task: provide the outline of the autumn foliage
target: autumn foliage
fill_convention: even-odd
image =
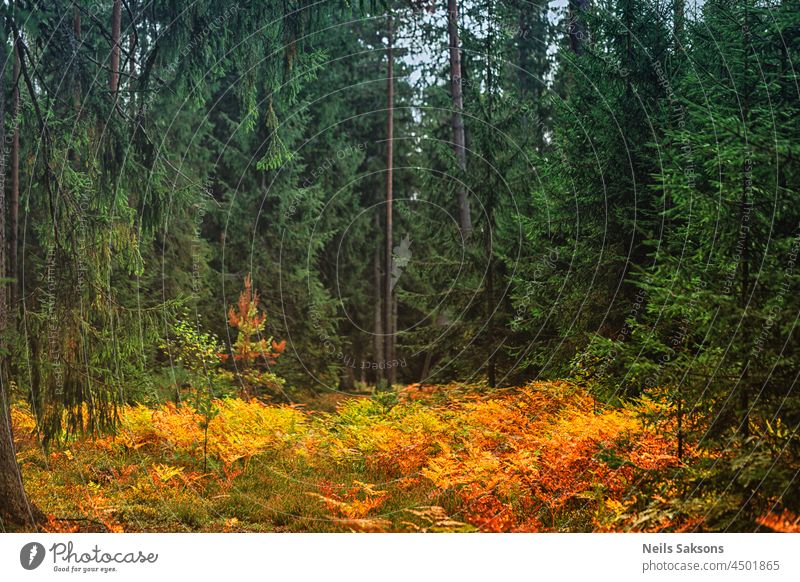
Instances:
[[[229,308],[228,315],[228,321],[230,326],[238,330],[237,338],[233,346],[233,358],[245,366],[251,366],[261,361],[267,364],[274,364],[285,348],[286,341],[276,342],[270,337],[264,337],[264,329],[266,324],[267,316],[259,307],[259,295],[253,288],[251,277],[249,273],[244,280],[244,288],[240,294],[237,303]]]
[[[244,280],[244,286],[235,305],[230,306],[228,313],[228,323],[236,332],[236,339],[231,348],[230,354],[219,354],[220,359],[226,363],[232,355],[232,374],[226,379],[240,385],[240,395],[244,398],[263,395],[274,396],[282,393],[284,381],[270,370],[286,347],[286,340],[278,342],[266,334],[267,316],[259,306],[259,295],[253,286],[251,277],[248,273]]]
[[[218,413],[208,427],[208,468],[203,471],[203,418],[191,405],[124,408],[118,434],[97,440],[78,440],[45,456],[32,438],[24,439],[19,458],[33,499],[51,514],[50,530],[150,531],[154,529],[217,531],[270,531],[286,529],[306,531],[657,531],[702,528],[703,515],[686,518],[652,513],[652,504],[670,493],[669,473],[680,466],[669,427],[648,420],[667,405],[646,399],[624,409],[604,408],[584,390],[564,381],[489,392],[457,385],[431,387],[414,385],[403,388],[391,406],[376,398],[342,397],[335,413],[314,412],[300,405],[272,406],[257,400],[224,399],[215,402]],[[763,526],[788,532],[797,527],[796,515],[765,515]],[[14,409],[16,434],[29,434],[35,425],[28,410]]]

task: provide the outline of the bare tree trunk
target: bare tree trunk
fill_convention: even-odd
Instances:
[[[17,295],[19,270],[18,265],[19,196],[19,177],[20,143],[19,118],[20,96],[19,89],[20,75],[19,46],[15,39],[12,44],[12,49],[14,54],[13,77],[14,85],[12,95],[12,112],[14,121],[11,157],[11,196],[9,212],[10,217],[9,232],[9,275],[11,279],[10,290],[10,301],[11,309],[15,310]]]
[[[75,118],[74,125],[76,129],[81,117],[81,87],[80,66],[77,53],[79,49],[81,34],[81,16],[80,9],[76,6],[73,7],[72,23],[74,42],[73,68],[74,82],[74,87],[72,96]],[[77,156],[74,147],[70,147],[68,151],[68,159],[72,162],[76,162]]]
[[[681,383],[679,383],[676,390],[677,400],[676,414],[677,418],[677,456],[679,461],[682,461],[684,449],[683,418],[683,397],[681,387]]]
[[[392,261],[393,239],[393,145],[394,111],[393,44],[393,33],[391,15],[388,19],[388,37],[387,94],[387,129],[386,214],[385,284],[384,315],[385,336],[384,365],[392,358],[394,347],[394,338],[392,300]],[[391,383],[392,373],[387,369],[386,379]]]
[[[119,87],[120,47],[121,25],[121,0],[114,0],[112,12],[112,45],[110,63],[109,90],[115,98]]]
[[[387,358],[388,361],[387,366],[391,363],[391,367],[387,367],[387,377],[390,385],[396,383],[397,379],[397,366],[395,366],[397,359],[396,353],[397,349],[396,335],[397,327],[397,314],[398,306],[397,297],[395,294],[392,298],[392,309],[391,330],[392,334],[391,351]]]
[[[4,378],[0,390],[0,531],[6,531],[9,525],[21,526],[34,529],[37,513],[29,503],[24,490],[20,469],[16,459],[16,454],[13,439],[10,412],[10,397],[7,384]]]
[[[34,527],[34,517],[25,494],[20,470],[16,457],[13,439],[10,409],[11,398],[7,374],[8,363],[6,355],[0,355],[0,529],[5,530],[10,525]],[[0,273],[6,274],[6,255],[7,251],[5,235],[6,215],[5,186],[6,169],[5,142],[5,87],[6,41],[3,37],[0,42],[0,144],[4,145],[0,157]],[[5,335],[8,317],[7,289],[4,283],[0,288],[0,348],[5,348]]]
[[[132,21],[130,25],[131,31],[129,35],[128,64],[128,73],[129,77],[128,82],[128,88],[133,92],[134,86],[134,78],[136,70],[136,63],[135,58],[137,39],[135,31],[136,22]],[[129,15],[133,20],[133,16],[135,8],[135,0],[129,0],[127,7],[129,11]]]
[[[680,39],[683,33],[685,18],[685,0],[674,0],[673,12],[673,28],[676,45],[680,44]]]
[[[76,40],[79,40],[81,36],[81,19],[80,10],[76,5],[73,10],[73,33]]]
[[[752,165],[747,151],[742,164],[740,227],[744,230],[744,238],[742,242],[741,261],[741,272],[740,307],[744,321],[747,310],[751,286],[750,275],[750,239],[751,229],[749,224],[745,226],[752,208]],[[749,54],[751,49],[749,35],[749,0],[746,0],[745,5],[743,30],[748,32],[742,35],[743,42],[742,119],[744,126],[745,145],[749,150],[749,122],[750,88],[748,75],[749,69]],[[749,389],[749,357],[745,357],[740,381],[739,394],[739,405],[742,415],[742,435],[745,439],[750,436],[749,419],[750,400]],[[751,344],[751,339],[748,325],[743,325],[743,334],[742,341],[743,345],[749,348]]]
[[[487,381],[491,388],[496,387],[496,356],[497,352],[495,326],[495,266],[493,242],[495,197],[494,182],[495,177],[491,169],[495,167],[494,153],[495,145],[490,142],[487,153],[487,172],[486,185],[488,189],[486,200],[487,227],[485,231],[485,248],[487,257],[486,290],[487,339],[489,354],[487,366]],[[494,61],[492,57],[494,49],[494,3],[490,0],[488,7],[488,17],[486,41],[486,52],[487,58],[486,81],[488,123],[491,127],[494,123],[494,78],[493,71]]]
[[[430,349],[426,351],[422,369],[420,376],[419,382],[424,383],[427,379],[429,375],[432,359],[432,350]]]
[[[487,365],[487,377],[488,385],[492,388],[496,387],[497,350],[496,341],[496,334],[494,316],[495,305],[494,281],[494,275],[495,263],[492,249],[490,248],[489,253],[487,271],[486,296],[487,322],[487,339],[489,354]]]
[[[136,98],[137,94],[135,90],[136,58],[137,41],[136,28],[136,23],[133,16],[135,8],[135,0],[129,0],[127,6],[129,15],[132,20],[130,24],[130,32],[128,41],[128,79],[126,84],[129,92],[129,104],[131,111],[136,111]]]
[[[382,292],[383,280],[381,272],[381,256],[380,245],[376,245],[373,258],[373,271],[374,291],[375,295],[374,302],[374,317],[373,321],[374,325],[373,336],[373,358],[376,365],[383,361],[384,335],[382,320]],[[377,211],[374,220],[376,236],[380,234],[380,219]],[[381,378],[381,373],[380,368],[375,368],[375,381],[377,385]]]
[[[2,47],[0,47],[0,144],[2,148],[0,152],[0,273],[5,278],[7,274],[7,245],[6,232],[7,216],[6,193],[6,174],[7,170],[5,113],[6,113],[5,93],[6,53],[6,42],[5,33],[0,40]],[[8,299],[9,287],[3,281],[0,285],[0,346],[4,351],[8,319]],[[6,360],[4,356],[0,362],[0,381],[6,382]]]
[[[459,167],[462,173],[462,179],[466,172],[467,163],[466,159],[465,134],[463,116],[463,90],[461,64],[460,43],[458,29],[458,0],[448,0],[448,28],[451,90],[453,109],[452,119],[453,143],[455,152]],[[459,221],[463,237],[468,237],[472,231],[472,225],[469,200],[466,188],[463,184],[458,184],[458,191]]]
[[[76,6],[73,10],[73,34],[75,39],[76,45],[80,42],[81,34],[81,16],[79,8]],[[80,116],[81,107],[80,78],[76,78],[76,87],[73,96],[73,105],[76,116],[76,124]]]

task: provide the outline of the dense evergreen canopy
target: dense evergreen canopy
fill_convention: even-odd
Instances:
[[[79,434],[113,433],[122,405],[189,401],[212,423],[215,398],[237,394],[285,403],[328,391],[363,392],[411,383],[480,382],[487,390],[542,379],[573,379],[606,405],[623,407],[643,397],[667,399],[679,451],[714,446],[724,455],[681,465],[672,477],[687,491],[710,488],[717,499],[705,509],[708,528],[750,527],[759,514],[776,507],[799,511],[800,418],[798,317],[800,313],[800,123],[797,59],[800,54],[800,3],[796,0],[706,0],[690,10],[683,0],[607,0],[542,3],[525,0],[347,2],[175,0],[16,0],[0,5],[0,138],[5,145],[0,193],[1,346],[0,525],[39,519],[19,488],[9,412],[12,401],[28,401],[44,447]],[[696,512],[696,496],[655,503],[651,511]]]

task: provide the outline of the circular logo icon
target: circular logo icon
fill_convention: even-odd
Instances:
[[[20,562],[23,568],[27,570],[33,570],[40,566],[45,557],[45,549],[43,545],[37,542],[30,542],[23,546],[20,553]]]

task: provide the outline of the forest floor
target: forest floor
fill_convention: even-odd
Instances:
[[[23,405],[12,409],[19,456],[28,495],[48,517],[49,531],[321,531],[605,531],[687,529],[700,523],[690,519],[678,524],[653,506],[672,497],[669,475],[680,467],[666,406],[648,397],[623,408],[604,407],[579,386],[566,382],[540,382],[513,389],[494,390],[460,385],[434,386],[410,385],[396,392],[367,397],[329,395],[303,405],[269,405],[256,400],[227,399],[215,402],[219,413],[209,422],[206,441],[202,418],[191,406],[127,407],[121,411],[119,429],[114,436],[73,439],[45,452],[37,442],[33,415]]]

